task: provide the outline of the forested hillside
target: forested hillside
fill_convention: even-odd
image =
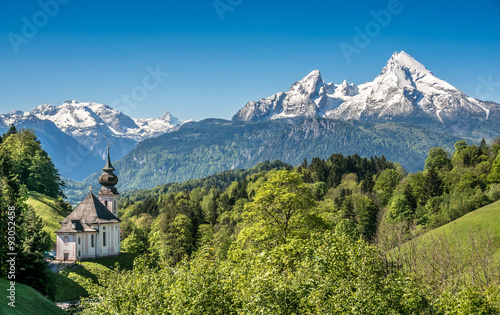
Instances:
[[[123,191],[131,189],[149,188],[171,182],[178,182],[207,176],[230,169],[250,168],[260,162],[278,160],[294,165],[301,163],[304,158],[311,159],[315,157],[326,158],[332,153],[341,153],[345,155],[376,156],[385,155],[387,159],[400,163],[406,170],[414,172],[423,168],[427,152],[432,146],[439,146],[451,150],[454,143],[460,139],[452,135],[437,133],[423,128],[401,123],[374,124],[355,121],[341,121],[319,118],[294,121],[284,120],[261,122],[233,122],[217,119],[209,119],[194,123],[185,124],[177,131],[143,141],[131,152],[114,164],[120,178],[119,189]],[[96,173],[86,179],[86,183],[96,185],[99,174],[96,169]]]
[[[452,154],[441,148],[433,148],[429,151],[424,171],[408,174],[401,166],[382,157],[362,158],[358,155],[348,156],[334,154],[326,159],[314,158],[293,168],[257,172],[235,181],[225,189],[223,185],[206,188],[203,180],[191,190],[169,192],[168,187],[125,197],[120,213],[126,238],[121,245],[128,251],[149,254],[138,260],[132,272],[117,272],[100,286],[90,288],[91,298],[102,297],[101,303],[84,303],[85,312],[92,314],[102,311],[141,309],[159,313],[238,313],[243,314],[266,313],[280,314],[299,313],[323,314],[328,313],[364,313],[377,314],[400,313],[438,314],[463,313],[497,314],[500,310],[499,269],[492,250],[477,253],[484,263],[482,277],[490,280],[481,282],[465,268],[461,277],[425,279],[425,261],[411,268],[392,254],[409,240],[500,198],[500,144],[497,138],[492,144],[469,145],[462,140],[456,143]],[[457,254],[454,266],[469,264],[468,256]],[[478,238],[473,235],[463,241],[463,248],[470,248]],[[134,302],[125,304],[118,296]],[[486,239],[492,247],[499,245]]]
[[[8,132],[0,136],[0,217],[0,257],[1,261],[0,278],[7,279],[28,285],[37,290],[45,296],[53,299],[55,294],[52,285],[52,276],[45,261],[44,252],[50,249],[52,243],[50,235],[43,230],[44,224],[33,208],[27,202],[28,190],[40,193],[55,198],[61,198],[63,183],[49,156],[42,148],[33,130],[23,130],[19,131],[12,125]],[[11,264],[6,261],[15,256],[15,269],[11,270]],[[65,203],[60,199],[61,204]]]

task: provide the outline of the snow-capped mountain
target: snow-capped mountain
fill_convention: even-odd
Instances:
[[[70,134],[75,137],[95,135],[98,129],[105,134],[117,137],[132,139],[137,142],[169,131],[177,127],[183,123],[171,115],[168,111],[159,118],[153,119],[138,119],[132,118],[107,105],[90,102],[81,102],[70,100],[64,103],[60,106],[55,106],[48,104],[37,106],[28,113],[42,120],[49,120],[53,122],[63,131]]]
[[[320,71],[314,70],[301,80],[293,84],[288,92],[280,92],[267,98],[256,102],[252,101],[246,104],[233,118],[233,120],[246,121],[260,121],[272,119],[299,117],[306,117],[323,116],[326,111],[336,108],[350,96],[357,94],[357,88],[354,84],[348,85],[346,81],[339,85],[331,83],[325,83],[322,78]]]
[[[6,129],[11,124],[22,126],[27,125],[34,126],[35,131],[42,121],[50,121],[62,132],[74,139],[88,150],[104,158],[107,151],[107,143],[111,144],[113,159],[119,159],[135,147],[137,143],[143,140],[176,130],[184,123],[171,115],[168,111],[159,118],[143,119],[132,118],[107,105],[90,102],[81,102],[70,100],[59,106],[48,104],[40,105],[28,112],[16,111],[5,114],[0,114],[0,129]],[[48,154],[56,155],[49,149]],[[54,134],[54,138],[59,137]]]
[[[281,92],[260,101],[247,103],[233,118],[233,120],[254,121],[294,117],[312,117],[317,116],[338,119],[350,119],[376,121],[402,121],[411,122],[416,120],[445,125],[452,125],[460,122],[470,124],[471,121],[492,123],[492,121],[500,116],[500,104],[489,102],[484,102],[468,96],[448,83],[438,78],[430,71],[408,54],[402,51],[394,53],[378,76],[372,81],[357,86],[353,84],[348,85],[346,81],[339,85],[324,82],[319,71],[315,70],[301,80],[295,83],[288,92]]]

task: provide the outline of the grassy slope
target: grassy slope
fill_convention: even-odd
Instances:
[[[425,242],[432,237],[442,235],[457,235],[463,238],[464,242],[467,235],[467,231],[471,229],[477,229],[481,233],[495,233],[494,243],[496,248],[495,257],[500,260],[500,200],[491,204],[471,212],[454,221],[431,231],[421,236],[419,242]]]
[[[50,235],[52,240],[55,242],[56,240],[56,235],[54,232],[62,226],[58,223],[65,218],[57,212],[56,207],[56,200],[39,193],[35,192],[29,192],[28,197],[27,203],[33,207],[38,215],[41,217],[44,224],[43,230],[47,231]]]
[[[114,267],[115,263],[119,264],[121,269],[131,270],[133,266],[133,261],[137,254],[125,253],[122,252],[120,256],[100,259],[82,262],[79,264],[66,269],[56,274],[55,284],[57,291],[55,301],[68,301],[75,300],[88,296],[87,292],[84,288],[84,284],[87,279],[89,279],[96,282],[100,274],[110,272]]]
[[[7,302],[11,302],[7,298],[5,293],[9,286],[9,281],[4,279],[0,279],[0,297],[0,314],[8,315],[13,314],[22,314],[20,315],[33,314],[46,315],[67,314],[63,311],[52,302],[30,287],[19,283],[16,284],[16,299],[15,308],[8,306]]]

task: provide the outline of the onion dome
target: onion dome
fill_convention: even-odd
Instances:
[[[99,182],[102,186],[99,192],[99,194],[119,194],[114,186],[118,183],[118,178],[113,172],[115,169],[112,165],[111,163],[109,150],[110,148],[108,144],[108,146],[107,162],[104,168],[102,169],[104,173],[100,176],[99,181]]]

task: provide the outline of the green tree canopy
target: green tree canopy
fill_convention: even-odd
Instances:
[[[448,152],[447,152],[442,148],[438,147],[434,147],[429,150],[428,156],[425,162],[425,169],[434,168],[437,170],[440,170],[451,165],[451,158]]]
[[[246,214],[251,226],[242,234],[251,238],[253,233],[247,233],[251,231],[264,234],[268,240],[268,244],[280,245],[286,243],[288,239],[298,232],[302,225],[305,216],[314,205],[313,197],[310,189],[303,182],[301,175],[285,170],[275,172],[271,172],[268,179],[258,190],[253,201],[245,206]]]

